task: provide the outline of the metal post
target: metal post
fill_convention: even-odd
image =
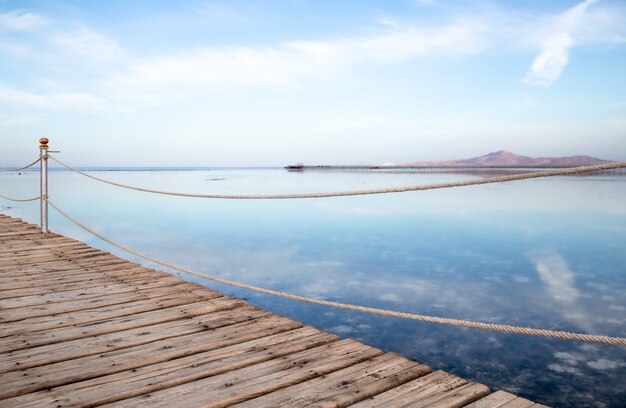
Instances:
[[[41,197],[40,201],[41,207],[41,229],[42,233],[46,234],[49,232],[48,227],[48,179],[47,175],[48,147],[48,142],[49,142],[47,138],[39,138],[40,146],[40,161],[41,169],[40,173],[41,183]]]

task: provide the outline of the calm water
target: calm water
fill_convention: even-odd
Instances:
[[[50,197],[57,205],[106,236],[151,255],[210,274],[260,286],[321,298],[423,314],[626,337],[626,177],[597,176],[543,179],[473,187],[376,196],[280,201],[230,201],[158,196],[106,186],[71,173],[59,171],[50,173]],[[207,283],[212,288],[247,299],[255,304],[322,329],[412,358],[440,369],[553,406],[626,407],[626,350],[620,348],[451,328],[390,319],[296,303]],[[394,174],[309,172],[292,173],[279,169],[216,169],[191,171],[100,171],[93,173],[120,182],[173,191],[205,193],[277,193],[349,190],[459,180],[475,176],[452,174]],[[24,197],[37,195],[38,173],[0,173],[0,194]],[[136,260],[77,229],[52,211],[50,228],[132,260]],[[0,200],[0,212],[38,223],[38,203],[16,204]]]

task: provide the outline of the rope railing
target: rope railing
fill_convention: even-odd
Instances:
[[[133,186],[100,178],[77,169],[50,155],[51,159],[67,169],[94,180],[118,187],[144,192],[165,195],[197,198],[253,200],[258,199],[296,199],[370,195],[439,189],[457,187],[487,184],[537,178],[579,174],[615,169],[626,168],[626,162],[619,162],[587,166],[574,167],[561,169],[494,177],[490,178],[443,183],[378,189],[335,192],[292,194],[254,195],[237,195],[203,194],[172,192]]]
[[[31,163],[23,167],[12,169],[0,168],[0,171],[13,172],[24,170],[29,168],[33,166],[38,163],[41,159],[42,158],[38,158],[38,159]]]
[[[40,197],[35,197],[27,199],[21,199],[13,198],[0,194],[0,198],[10,201],[15,202],[28,202],[33,201],[40,200]]]
[[[119,249],[154,263],[189,275],[234,287],[267,295],[339,309],[410,320],[434,324],[468,328],[504,333],[543,337],[556,339],[605,344],[617,346],[626,346],[626,338],[542,329],[505,325],[431,316],[349,304],[312,298],[280,291],[262,288],[196,272],[188,268],[176,265],[139,252],[126,246],[120,244],[106,237],[83,224],[69,215],[49,200],[47,200],[48,204],[62,216],[85,231]]]

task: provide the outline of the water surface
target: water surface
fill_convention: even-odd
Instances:
[[[373,196],[296,200],[260,201],[211,200],[153,195],[104,185],[69,172],[53,171],[50,175],[50,199],[73,216],[108,237],[132,248],[204,273],[269,288],[325,299],[423,314],[543,328],[626,337],[626,177],[605,176],[563,177],[440,190]],[[446,327],[360,314],[282,300],[207,282],[208,287],[246,299],[259,306],[325,330],[409,357],[440,369],[553,406],[626,407],[626,349]],[[281,169],[209,169],[149,171],[93,171],[95,175],[125,183],[172,191],[224,194],[255,194],[355,190],[453,181],[479,176],[455,174],[388,174],[348,172],[288,172]],[[38,173],[0,173],[0,194],[26,198],[38,194]],[[67,222],[51,209],[50,229],[135,261],[141,261],[104,243]],[[0,200],[0,212],[38,223],[38,203],[15,204]]]

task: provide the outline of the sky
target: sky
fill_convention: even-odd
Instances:
[[[613,160],[626,160],[626,1],[618,0],[490,1],[486,0],[322,1],[200,1],[118,0],[102,1],[0,1],[0,167],[27,164],[38,152],[38,139],[45,136],[66,162],[80,166],[279,166],[297,162],[309,164],[352,164],[397,163],[468,158],[503,149],[530,156],[590,155]]]

